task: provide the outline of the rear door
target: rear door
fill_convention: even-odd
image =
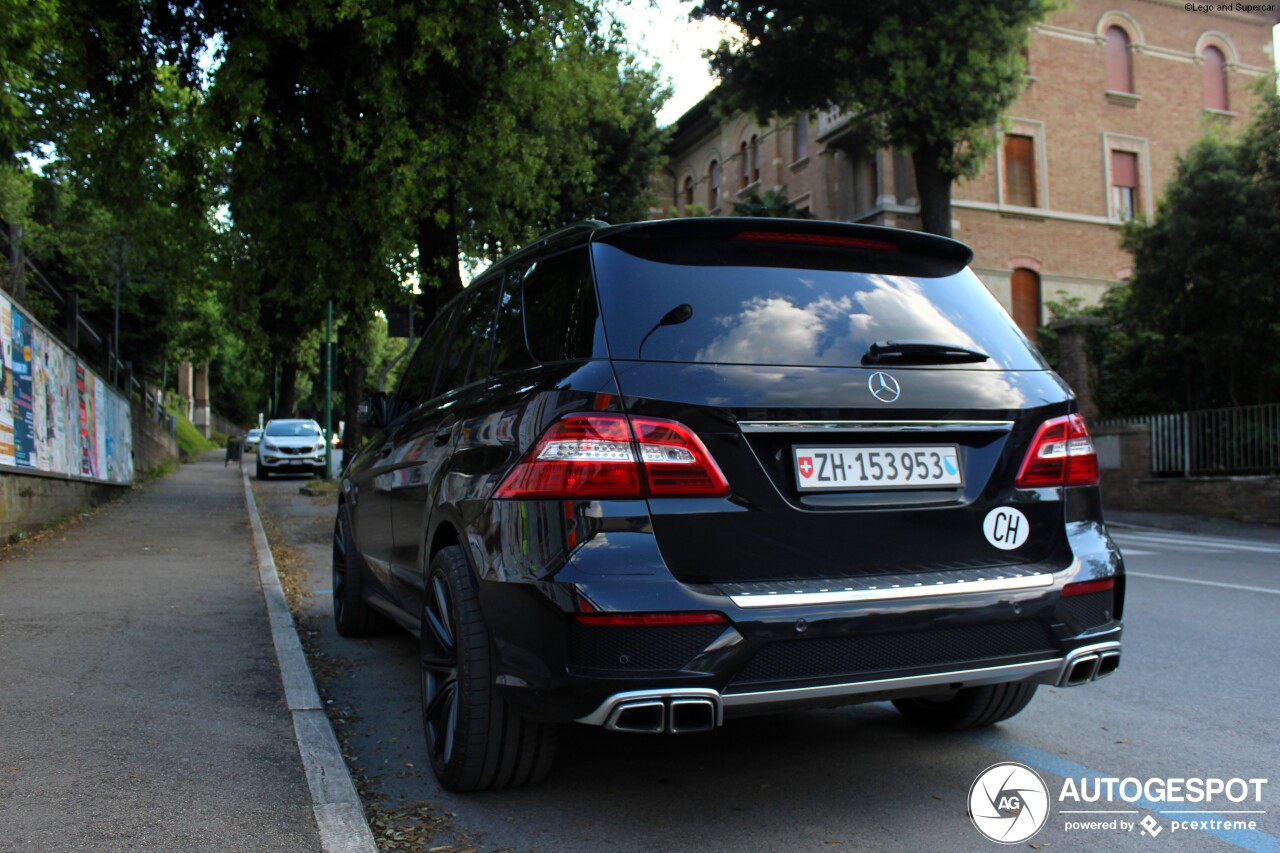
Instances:
[[[879,239],[876,229],[761,225],[706,225],[693,235],[655,228],[605,235],[592,249],[610,353],[628,413],[674,419],[698,432],[732,489],[729,497],[649,499],[655,534],[667,564],[681,581],[703,583],[834,579],[1029,565],[1066,565],[1060,493],[1013,488],[1023,457],[1040,422],[1067,412],[1071,395],[966,266],[967,250],[951,241],[908,233]]]
[[[395,431],[393,456],[397,476],[392,479],[389,497],[393,543],[391,569],[395,591],[411,614],[418,615],[425,568],[424,550],[427,527],[438,500],[439,483],[455,447],[455,432],[470,389],[487,378],[492,328],[500,279],[492,278],[472,285],[454,307],[447,344],[436,354],[438,373],[431,398],[407,416],[403,425]]]

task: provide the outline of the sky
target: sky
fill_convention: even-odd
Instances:
[[[605,4],[627,28],[629,45],[637,55],[648,63],[656,62],[660,67],[662,75],[673,84],[673,95],[658,116],[659,125],[665,125],[674,121],[695,104],[714,86],[708,63],[701,55],[702,51],[713,49],[728,31],[719,21],[690,22],[689,13],[697,3],[676,0],[607,0]]]

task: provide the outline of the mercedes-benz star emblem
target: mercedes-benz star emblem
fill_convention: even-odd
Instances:
[[[869,391],[881,402],[888,403],[896,402],[900,395],[900,387],[897,381],[887,373],[881,372],[876,372],[869,377],[868,382]]]

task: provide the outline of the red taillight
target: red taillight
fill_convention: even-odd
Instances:
[[[604,499],[640,498],[647,496],[718,496],[728,494],[727,482],[701,441],[686,427],[676,421],[611,414],[572,414],[553,424],[510,472],[495,493],[494,498],[567,499],[587,498]],[[643,465],[637,464],[636,447]]]
[[[1083,418],[1078,413],[1046,421],[1040,426],[1019,472],[1015,485],[1019,488],[1098,485],[1099,479],[1096,453]]]
[[[658,613],[609,613],[593,612],[575,614],[574,619],[581,625],[618,627],[635,626],[665,626],[688,625],[727,624],[728,618],[719,612],[680,612]]]
[[[1066,584],[1061,594],[1064,597],[1082,595],[1109,590],[1115,588],[1115,578],[1105,578]]]
[[[790,232],[769,232],[749,231],[737,234],[733,239],[766,242],[789,243],[795,244],[894,252],[898,251],[898,246],[890,242],[871,239],[831,235]]]

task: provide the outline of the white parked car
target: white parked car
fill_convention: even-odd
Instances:
[[[261,443],[264,430],[256,428],[250,430],[247,434],[243,442],[243,449],[247,452],[251,451],[256,453]]]
[[[325,461],[325,443],[322,431],[314,420],[304,419],[274,419],[267,423],[258,452],[256,475],[259,480],[265,480],[275,473],[324,475]]]

